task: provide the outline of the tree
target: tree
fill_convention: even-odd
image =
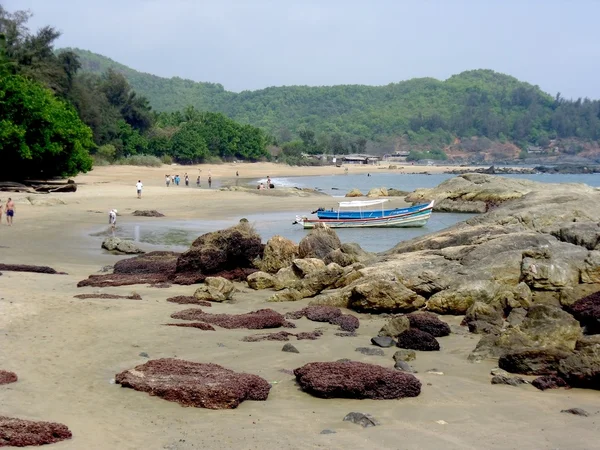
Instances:
[[[54,96],[51,92],[35,82],[18,75],[0,77],[0,161],[11,170],[0,172],[0,179],[15,179],[65,177],[90,170],[93,162],[88,151],[94,147],[91,130],[80,120],[74,108]]]

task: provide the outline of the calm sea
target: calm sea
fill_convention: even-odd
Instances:
[[[341,175],[277,178],[271,179],[276,186],[292,186],[314,188],[335,197],[343,197],[350,189],[358,188],[364,193],[374,187],[394,188],[407,191],[423,188],[433,187],[454,176],[449,174],[435,174],[431,175],[378,173],[374,172],[370,175]],[[233,217],[229,220],[162,221],[158,222],[123,223],[119,226],[118,235],[122,237],[164,248],[168,247],[178,250],[184,250],[198,235],[231,226],[237,223],[240,217]],[[441,230],[474,216],[474,214],[434,213],[426,226],[418,228],[374,229],[344,229],[336,230],[342,242],[357,242],[366,250],[377,252],[392,248],[399,242]],[[293,223],[294,214],[288,212],[261,214],[245,216],[255,227],[265,241],[274,235],[281,235],[298,243],[308,232]],[[542,174],[540,175],[505,175],[512,178],[521,178],[550,183],[584,183],[596,187],[600,186],[600,175],[592,174],[570,175]],[[253,187],[262,180],[252,180],[247,183]],[[315,209],[325,200],[315,199]],[[298,214],[306,214],[311,211],[298,211]]]

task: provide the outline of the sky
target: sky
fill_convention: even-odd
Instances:
[[[32,32],[48,24],[62,32],[56,47],[77,47],[99,53],[137,70],[165,77],[177,76],[194,80],[219,83],[230,91],[255,90],[271,86],[356,84],[383,85],[417,77],[447,78],[462,71],[483,68],[505,73],[538,86],[554,96],[559,91],[564,98],[600,98],[600,48],[597,31],[600,4],[597,0],[259,0],[0,0],[8,11],[28,9],[35,15],[29,23]]]

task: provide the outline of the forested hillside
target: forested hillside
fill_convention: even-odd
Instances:
[[[522,149],[532,146],[540,147],[541,151],[560,152],[555,140],[576,139],[580,144],[562,144],[564,152],[576,153],[585,149],[585,142],[597,143],[600,138],[600,101],[563,99],[560,95],[549,95],[538,88],[513,77],[488,70],[467,71],[443,81],[430,78],[414,79],[379,87],[356,85],[321,87],[292,86],[234,93],[225,91],[221,85],[195,82],[178,78],[167,79],[137,72],[102,56],[76,49],[70,49],[79,56],[84,70],[94,72],[111,67],[123,73],[136,91],[142,93],[156,110],[169,111],[191,104],[198,109],[224,113],[235,120],[261,127],[273,136],[275,143],[291,149],[306,151],[323,151],[339,153],[364,150],[367,145],[389,151],[401,145],[409,149],[425,151],[440,150],[475,136],[489,141],[515,144]],[[459,150],[473,151],[471,143]]]

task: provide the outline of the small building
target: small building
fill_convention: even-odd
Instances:
[[[344,163],[349,164],[376,164],[382,159],[378,156],[368,155],[360,155],[357,154],[353,155],[345,155],[342,159]]]

